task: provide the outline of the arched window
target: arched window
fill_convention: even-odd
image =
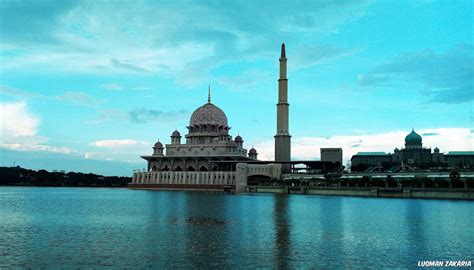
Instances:
[[[199,171],[208,171],[207,167],[203,166],[202,165],[199,169]]]
[[[195,168],[193,166],[189,166],[187,169],[187,171],[195,171]]]

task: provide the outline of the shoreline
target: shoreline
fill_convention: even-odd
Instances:
[[[461,200],[474,200],[474,189],[470,188],[392,188],[370,187],[362,187],[358,188],[350,187],[328,187],[324,188],[308,187],[284,187],[262,186],[256,186],[248,188],[248,193],[270,193],[289,194],[312,195],[335,196],[365,197],[378,198],[392,198],[415,199],[438,199]]]
[[[268,186],[246,186],[245,191],[240,194],[264,193],[271,194],[283,194],[337,196],[360,197],[383,198],[425,199],[471,200],[474,200],[474,188],[392,188],[370,187],[329,187],[323,188],[319,187],[290,187]],[[202,191],[223,192],[224,190],[216,187],[204,188],[178,187],[178,184],[171,187],[165,187],[161,185],[147,184],[145,185],[133,184],[128,186],[129,189],[140,190],[175,191]],[[230,192],[236,192],[233,188]]]

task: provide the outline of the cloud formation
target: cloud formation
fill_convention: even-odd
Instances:
[[[46,138],[38,136],[38,131],[40,123],[40,119],[28,110],[28,105],[24,102],[13,102],[11,103],[0,103],[0,148],[2,148],[17,151],[43,151],[57,153],[63,153],[70,154],[76,152],[72,149],[65,147],[53,146],[46,144],[47,140]]]
[[[314,45],[310,46],[306,45],[295,49],[295,52],[292,56],[291,60],[289,64],[289,68],[297,69],[298,68],[302,68],[314,65],[322,64],[339,58],[353,54],[356,50],[347,50],[336,46],[330,45]]]
[[[100,85],[101,88],[107,90],[111,90],[115,91],[122,90],[122,86],[120,84],[114,83],[107,83],[109,84],[104,84]]]
[[[306,44],[309,37],[319,37],[335,31],[342,25],[355,20],[365,15],[366,1],[331,1],[325,2],[301,1],[289,4],[284,2],[258,1],[250,5],[245,1],[233,1],[224,5],[208,1],[195,2],[183,1],[127,1],[115,2],[82,0],[84,1],[62,1],[60,5],[53,1],[33,1],[29,2],[7,1],[1,5],[0,12],[3,46],[5,69],[28,69],[41,67],[43,71],[71,71],[89,73],[161,73],[175,78],[176,82],[186,85],[208,81],[210,71],[228,62],[237,60],[273,57],[281,41],[291,42],[295,48],[310,45]],[[307,66],[344,53],[328,45],[322,53],[316,47],[309,56],[301,59],[302,64]]]
[[[144,123],[152,121],[171,121],[175,120],[180,119],[187,116],[187,110],[171,111],[167,111],[148,109],[142,108],[140,109],[136,109],[129,112],[130,120],[134,123]]]
[[[56,97],[58,100],[63,101],[69,102],[78,105],[92,107],[96,106],[100,104],[100,101],[95,98],[88,95],[82,92],[74,91],[68,91]]]
[[[148,145],[151,143],[140,141],[138,141],[130,139],[124,139],[120,140],[105,140],[95,141],[89,144],[89,145],[97,147],[109,148],[114,149],[127,147],[131,146],[142,145]]]
[[[106,140],[100,140],[89,143],[89,146],[95,147],[90,151],[85,152],[83,157],[86,159],[104,160],[111,161],[118,161],[128,163],[132,163],[137,164],[143,161],[138,157],[141,155],[151,153],[151,148],[153,144],[149,142],[143,141],[139,141],[131,139],[108,139]]]
[[[430,102],[445,103],[458,103],[471,102],[474,98],[474,46],[470,45],[458,45],[442,53],[438,53],[428,49],[423,51],[400,55],[388,62],[381,64],[370,72],[358,75],[358,81],[361,86],[372,87],[393,87],[407,83],[418,83],[421,91],[427,95]]]
[[[27,108],[27,104],[24,102],[16,102],[14,103],[1,103],[0,106],[0,137],[5,138],[27,136],[33,136],[37,134],[38,128],[40,122],[39,118],[33,115]]]
[[[38,97],[40,96],[39,94],[30,92],[15,88],[5,85],[0,85],[0,94],[7,96],[9,96],[20,100],[24,100],[29,99],[34,97]]]

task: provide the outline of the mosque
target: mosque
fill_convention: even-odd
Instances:
[[[238,135],[233,139],[231,135],[226,114],[218,107],[211,102],[211,91],[209,86],[208,93],[208,99],[206,103],[195,110],[192,114],[187,128],[189,133],[185,135],[185,142],[181,143],[182,137],[178,130],[173,131],[170,137],[172,142],[164,146],[160,141],[156,142],[154,146],[152,155],[140,156],[144,159],[148,161],[148,171],[154,172],[161,171],[235,171],[235,165],[239,162],[252,161],[257,160],[257,153],[256,149],[252,148],[247,152],[243,145],[244,142],[242,137]]]
[[[164,189],[185,189],[218,190],[227,189],[239,191],[244,191],[249,177],[258,175],[270,178],[280,178],[281,174],[290,170],[291,162],[291,137],[289,133],[289,116],[287,68],[287,61],[285,49],[285,44],[282,44],[280,59],[280,72],[278,82],[277,127],[275,138],[275,161],[265,162],[257,161],[258,154],[256,149],[252,148],[248,151],[244,146],[244,139],[238,134],[234,139],[231,135],[227,117],[223,110],[211,102],[211,90],[209,86],[207,103],[199,107],[192,113],[183,144],[181,134],[178,130],[172,131],[170,143],[165,145],[158,141],[154,144],[152,154],[140,156],[148,162],[147,171],[135,171],[129,188]]]

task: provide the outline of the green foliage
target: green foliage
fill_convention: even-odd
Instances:
[[[116,176],[106,177],[90,173],[88,174],[72,172],[67,173],[59,172],[49,172],[45,170],[37,170],[39,171],[30,170],[19,167],[0,167],[0,185],[36,186],[78,186],[91,187],[95,186],[100,187],[124,187],[131,182],[131,177],[114,177]]]

